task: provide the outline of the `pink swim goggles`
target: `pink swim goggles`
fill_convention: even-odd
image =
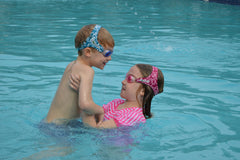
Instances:
[[[152,67],[152,73],[147,77],[141,78],[137,78],[137,79],[132,75],[128,75],[126,78],[126,79],[128,83],[132,83],[136,82],[145,84],[151,87],[154,92],[154,95],[157,95],[159,93],[157,79],[158,81],[158,68],[153,66]]]

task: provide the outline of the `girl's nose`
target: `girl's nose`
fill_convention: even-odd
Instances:
[[[122,82],[122,84],[126,84],[126,80],[125,78]]]

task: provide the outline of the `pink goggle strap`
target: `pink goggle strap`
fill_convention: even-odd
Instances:
[[[152,67],[152,72],[148,77],[140,78],[136,79],[136,82],[142,83],[147,85],[151,87],[153,89],[154,93],[154,95],[157,95],[159,93],[157,79],[158,81],[158,68],[153,66]]]

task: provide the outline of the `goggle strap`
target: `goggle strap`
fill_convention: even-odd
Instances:
[[[100,52],[103,52],[104,50],[104,49],[100,44],[97,39],[99,31],[100,31],[101,27],[100,25],[96,25],[92,31],[90,35],[86,40],[81,46],[81,47],[78,48],[78,51],[88,47],[91,47],[96,49]]]
[[[158,80],[158,68],[153,66],[152,67],[152,72],[148,77],[140,78],[136,79],[136,82],[142,83],[147,85],[151,87],[154,92],[154,95],[158,94],[159,92],[157,80]]]

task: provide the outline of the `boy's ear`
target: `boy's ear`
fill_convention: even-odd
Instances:
[[[92,50],[88,47],[84,49],[84,53],[83,54],[88,57],[90,57],[92,52]]]

